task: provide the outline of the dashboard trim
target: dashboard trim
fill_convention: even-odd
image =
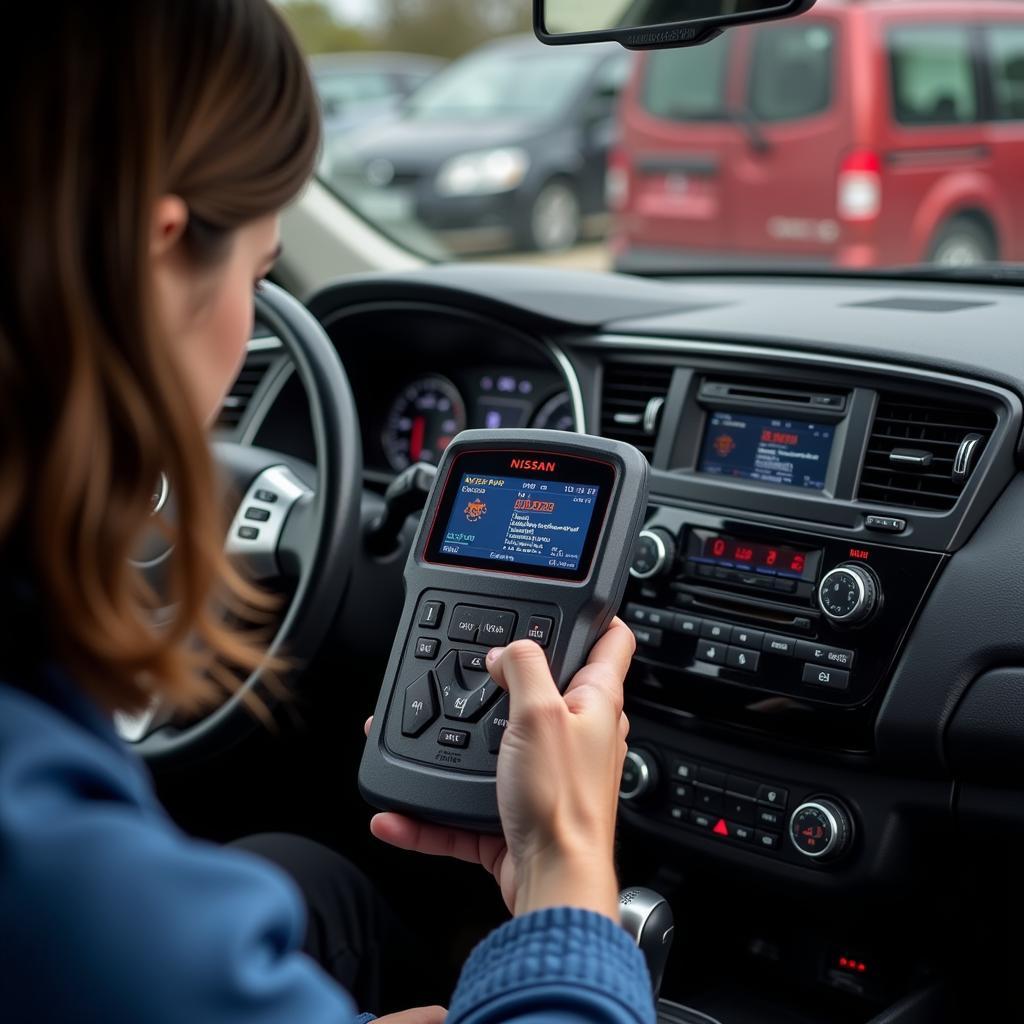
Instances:
[[[805,366],[816,365],[828,368],[854,369],[903,378],[913,377],[922,382],[943,384],[969,390],[983,391],[1015,407],[1018,413],[1024,409],[1018,396],[1007,388],[982,380],[929,370],[902,363],[887,363],[850,356],[836,356],[794,349],[707,340],[662,338],[602,332],[590,337],[574,338],[574,347],[627,347],[631,349],[668,351],[712,356],[731,355],[754,360],[773,360],[789,362]]]
[[[571,400],[577,433],[587,433],[586,424],[585,408],[582,395],[582,388],[575,368],[563,350],[554,342],[547,338],[541,338],[541,342],[548,350],[560,369]]]

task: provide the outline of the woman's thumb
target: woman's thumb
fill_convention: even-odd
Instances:
[[[488,652],[486,659],[487,669],[492,678],[510,693],[510,718],[515,719],[561,699],[543,651],[534,641],[525,639],[516,641],[504,648],[495,648]]]

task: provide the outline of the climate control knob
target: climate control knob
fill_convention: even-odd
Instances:
[[[657,785],[658,775],[657,765],[652,755],[636,748],[630,748],[625,757],[620,785],[619,796],[624,801],[639,801],[654,791]]]
[[[881,595],[880,586],[872,572],[861,565],[844,564],[828,572],[821,581],[818,592],[819,603],[824,613],[831,621],[845,625],[855,625],[865,622],[879,606]]]
[[[790,817],[789,838],[794,848],[803,855],[813,859],[824,860],[835,859],[848,850],[853,838],[853,826],[849,814],[837,801],[827,798],[814,798],[796,808]]]
[[[663,528],[653,527],[642,530],[639,534],[634,549],[630,573],[636,579],[647,580],[669,570],[675,562],[676,544],[673,535]]]

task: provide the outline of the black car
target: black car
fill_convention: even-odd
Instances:
[[[485,45],[441,71],[408,102],[399,118],[336,141],[327,157],[330,181],[348,202],[378,224],[383,222],[399,237],[423,231],[442,234],[449,248],[507,248],[555,250],[571,247],[581,236],[587,216],[603,213],[606,163],[618,94],[629,68],[630,56],[614,44],[559,48],[556,52],[530,36],[514,36]]]

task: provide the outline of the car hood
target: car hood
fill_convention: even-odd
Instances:
[[[359,172],[374,160],[388,160],[398,176],[435,173],[445,161],[460,154],[497,147],[527,144],[543,133],[545,125],[536,121],[503,118],[495,120],[481,120],[468,123],[464,120],[403,120],[376,126],[350,134],[338,142],[333,154],[335,169]]]

